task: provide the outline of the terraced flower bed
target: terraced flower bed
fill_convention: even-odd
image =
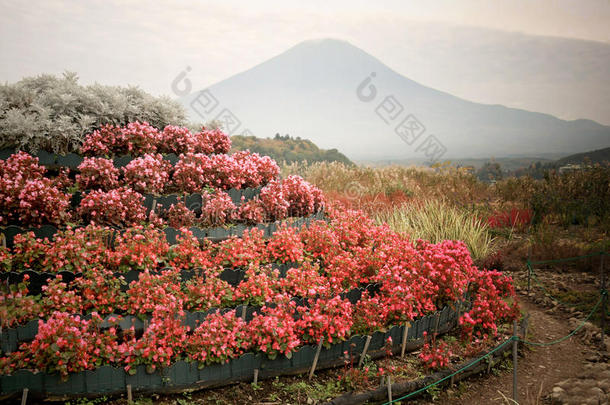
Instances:
[[[7,247],[0,247],[0,270],[4,274],[0,310],[1,323],[0,392],[6,396],[25,388],[42,396],[120,393],[129,384],[136,392],[208,387],[251,378],[255,369],[260,371],[260,378],[302,372],[311,366],[317,345],[323,345],[319,367],[341,366],[345,350],[363,351],[366,340],[372,357],[388,344],[398,351],[404,335],[410,348],[423,346],[421,360],[434,369],[447,364],[448,350],[434,339],[424,343],[424,332],[433,337],[459,325],[464,344],[476,344],[496,334],[498,325],[519,315],[511,280],[498,272],[476,268],[466,245],[458,240],[431,244],[377,225],[363,213],[328,205],[319,189],[295,175],[280,180],[277,164],[268,158],[245,152],[227,154],[231,140],[219,131],[192,133],[184,128],[166,127],[162,132],[144,123],[133,123],[121,128],[106,126],[87,137],[81,151],[85,157],[75,170],[42,166],[34,156],[18,152],[0,163],[0,218]],[[119,168],[111,157],[128,153],[136,158]],[[174,153],[179,158],[173,165],[157,153]],[[249,190],[236,199],[231,190]]]

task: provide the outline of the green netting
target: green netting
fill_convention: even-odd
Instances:
[[[510,342],[516,340],[528,345],[539,346],[552,346],[560,343],[570,338],[579,331],[597,310],[607,294],[607,290],[601,290],[599,298],[593,309],[581,323],[580,325],[567,335],[555,340],[547,342],[533,342],[522,339],[517,336],[512,336],[508,339],[484,355],[472,361],[465,366],[447,376],[424,387],[399,398],[393,400],[389,402],[385,402],[384,405],[388,405],[396,402],[410,398],[423,392],[451,378],[487,358]]]

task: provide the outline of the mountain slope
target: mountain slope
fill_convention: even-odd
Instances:
[[[328,150],[320,149],[313,143],[309,140],[297,138],[293,138],[288,135],[282,136],[276,134],[274,138],[260,138],[253,136],[247,136],[235,135],[231,137],[232,145],[232,150],[249,150],[265,156],[269,156],[278,162],[284,162],[289,163],[306,161],[309,162],[332,162],[337,161],[349,165],[354,165],[347,157],[335,149]]]
[[[304,42],[261,64],[216,84],[208,89],[218,101],[218,106],[209,113],[198,114],[190,103],[202,96],[198,91],[181,99],[191,119],[199,121],[214,119],[223,108],[229,109],[243,124],[233,132],[237,134],[247,128],[256,136],[269,136],[277,132],[285,133],[311,140],[324,149],[337,148],[353,159],[380,159],[424,156],[423,151],[417,149],[429,134],[434,134],[447,150],[442,158],[467,156],[472,157],[519,155],[532,155],[540,153],[573,153],[606,147],[610,142],[610,128],[589,120],[564,121],[549,115],[508,108],[498,105],[477,104],[419,84],[395,72],[370,55],[344,41],[328,39]],[[400,121],[411,114],[425,127],[425,133],[409,146],[393,131]],[[403,106],[393,121],[386,113],[387,124],[377,113],[388,95]],[[357,87],[373,73],[370,84],[376,88],[376,96],[370,101],[362,101],[357,94]],[[368,95],[368,86],[364,85],[360,95]]]
[[[559,166],[570,164],[580,164],[587,160],[591,163],[599,163],[610,162],[610,147],[607,148],[576,154],[565,157],[556,161],[556,165]]]

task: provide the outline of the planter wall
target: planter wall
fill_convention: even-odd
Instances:
[[[22,325],[12,328],[5,328],[0,331],[0,351],[7,353],[16,351],[21,343],[29,342],[33,340],[38,332],[38,319],[33,319]],[[233,310],[241,317],[245,306],[245,318],[246,322],[250,322],[253,318],[254,314],[260,312],[261,307],[249,305],[241,305],[231,308],[212,308],[206,311],[185,311],[185,315],[182,321],[182,325],[189,326],[192,331],[199,326],[206,318],[209,315],[218,311],[224,313]],[[101,325],[102,328],[108,328],[112,325],[107,320],[112,317],[120,317],[118,328],[122,330],[128,330],[133,326],[137,334],[143,332],[145,327],[145,321],[150,320],[150,315],[139,316],[120,314],[109,314],[104,317],[104,321]],[[352,304],[356,304],[364,290],[370,290],[374,288],[374,284],[352,290],[343,296],[358,297],[358,299],[351,300]],[[299,306],[307,306],[309,305],[306,299],[296,297],[292,299]],[[82,317],[87,319],[90,318],[90,314],[83,314]]]
[[[290,359],[282,355],[273,360],[259,353],[247,353],[224,364],[217,364],[201,368],[195,363],[180,361],[165,369],[148,374],[144,365],[137,366],[136,375],[129,375],[123,369],[109,366],[103,366],[95,370],[71,374],[66,382],[62,381],[58,375],[20,370],[11,375],[0,376],[0,396],[18,394],[26,387],[33,396],[49,398],[58,397],[114,395],[124,393],[128,384],[132,386],[132,391],[144,393],[150,392],[167,393],[190,389],[221,386],[241,381],[249,381],[253,378],[254,370],[258,369],[260,379],[306,372],[311,367],[317,347],[306,344],[293,353]],[[344,351],[348,351],[356,360],[364,348],[365,336],[356,335],[345,341],[336,343],[321,351],[317,366],[317,370],[343,365]],[[457,323],[458,313],[447,306],[438,313],[423,317],[412,322],[410,331],[415,329],[420,336],[424,331],[434,333],[435,320],[439,318],[438,333],[442,334],[451,330]],[[405,326],[395,326],[384,332],[374,332],[367,353],[373,359],[385,356],[384,346],[388,337],[392,337],[394,354],[400,352],[400,344]],[[414,351],[423,344],[423,339],[409,338],[406,351]]]
[[[303,218],[292,218],[285,220],[254,225],[235,224],[230,227],[202,228],[193,227],[188,229],[199,239],[209,239],[215,241],[221,241],[233,237],[242,237],[245,231],[257,228],[263,230],[265,238],[271,237],[281,224],[286,223],[289,227],[300,228],[310,225],[314,221],[327,219],[323,211],[317,213]],[[15,225],[10,225],[0,228],[0,232],[4,235],[6,246],[10,248],[14,247],[14,236],[32,231],[36,237],[42,239],[46,238],[51,239],[58,232],[58,228],[52,225],[43,225],[39,227],[28,228]],[[177,244],[176,237],[180,231],[172,227],[166,227],[163,231],[165,232],[168,243],[173,244]],[[116,232],[124,232],[123,230],[117,229]]]

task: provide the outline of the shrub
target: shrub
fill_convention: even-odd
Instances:
[[[231,155],[237,164],[243,177],[241,187],[256,187],[266,184],[277,177],[280,171],[279,167],[274,160],[267,156],[260,156],[259,154],[248,151],[239,151]]]
[[[193,211],[186,207],[185,202],[180,201],[176,204],[171,205],[169,209],[168,209],[163,212],[163,216],[167,221],[168,225],[177,229],[184,227],[188,228],[193,226],[195,222],[195,214]]]
[[[501,211],[495,212],[488,217],[486,222],[489,227],[493,229],[502,228],[514,228],[522,231],[526,226],[530,224],[533,218],[533,212],[529,209],[521,209],[514,207],[507,211]]]
[[[323,221],[315,221],[308,227],[303,227],[300,232],[300,237],[304,247],[304,254],[323,263],[327,263],[330,259],[338,254],[340,249],[340,245],[339,240],[336,234],[329,226],[327,222]]]
[[[77,152],[84,141],[85,135],[105,124],[122,125],[134,120],[146,121],[159,129],[171,123],[178,125],[185,122],[185,113],[182,105],[166,97],[154,97],[134,87],[119,87],[97,85],[79,86],[77,74],[67,72],[61,77],[46,74],[35,77],[25,78],[16,83],[0,85],[0,147],[14,147],[34,153],[40,149],[55,153]]]
[[[30,343],[23,344],[21,350],[23,365],[32,367],[36,370],[51,373],[58,373],[63,380],[67,380],[69,374],[87,370],[91,370],[114,359],[117,351],[117,341],[115,327],[105,332],[99,332],[97,326],[102,322],[101,318],[94,313],[91,320],[82,319],[77,315],[73,315],[63,312],[54,312],[47,321],[39,320],[38,332],[34,340]]]
[[[314,212],[315,202],[313,192],[314,186],[308,183],[298,176],[289,176],[282,181],[283,197],[289,202],[288,215],[298,217],[310,215]]]
[[[162,140],[158,146],[158,151],[162,153],[174,153],[178,155],[185,153],[200,153],[209,154],[213,152],[212,146],[206,143],[201,132],[196,133],[192,133],[188,128],[171,125],[167,125],[163,130],[161,134],[161,140]]]
[[[436,370],[447,367],[453,354],[450,349],[448,344],[443,341],[438,341],[434,337],[431,343],[427,341],[424,344],[418,357],[427,369]],[[424,332],[424,340],[427,340],[427,332]]]
[[[165,186],[169,181],[171,168],[171,163],[163,159],[162,155],[158,154],[154,155],[150,154],[145,154],[144,156],[132,160],[123,170],[125,185],[131,187],[133,190],[144,193],[162,194]]]
[[[270,359],[276,358],[278,354],[283,354],[290,356],[292,351],[301,344],[296,331],[296,323],[293,317],[294,309],[294,302],[284,302],[273,309],[268,306],[264,306],[261,313],[255,313],[253,319],[248,325],[248,333],[254,349],[266,353]]]
[[[201,191],[205,187],[207,186],[206,181],[207,179],[205,173],[206,168],[211,165],[210,159],[207,155],[199,153],[189,153],[180,155],[179,159],[174,168],[173,178],[172,179],[174,188],[181,193],[193,193]]]
[[[18,217],[20,206],[20,201],[19,197],[22,190],[29,181],[41,181],[47,170],[38,164],[38,159],[24,152],[19,152],[12,155],[5,161],[0,161],[0,223],[5,223],[16,220]]]
[[[201,226],[206,227],[221,226],[230,222],[234,215],[236,208],[228,194],[221,191],[219,191],[208,197],[202,208],[202,211],[200,219]]]
[[[122,128],[123,143],[116,146],[115,153],[126,153],[135,156],[139,156],[143,154],[151,154],[157,152],[157,146],[162,140],[161,135],[157,129],[145,121],[143,122],[136,121],[134,122],[130,122]]]
[[[286,218],[290,204],[285,198],[282,185],[279,180],[273,180],[261,189],[259,198],[262,203],[266,213],[267,218],[271,220],[280,220]]]
[[[80,173],[76,175],[77,186],[82,190],[95,189],[100,189],[104,191],[107,191],[118,187],[119,183],[118,181],[120,172],[119,169],[115,168],[112,160],[101,158],[85,158],[82,163],[77,167]]]
[[[158,368],[166,368],[179,359],[186,346],[188,327],[183,326],[181,319],[184,315],[181,306],[181,300],[172,300],[155,306],[150,323],[141,338],[129,341],[121,345],[119,349],[123,356],[126,370],[129,374],[135,374],[136,371],[134,367],[140,364],[145,364],[148,372],[152,373]]]
[[[296,323],[298,335],[302,337],[302,341],[315,344],[319,342],[321,338],[324,338],[324,344],[328,347],[338,341],[344,340],[349,336],[352,325],[352,304],[347,300],[343,300],[338,296],[328,299],[323,298],[316,300],[314,304],[309,307],[298,307],[300,318]]]
[[[247,224],[254,225],[261,223],[265,220],[265,209],[260,199],[256,198],[250,200],[244,203],[242,196],[242,202],[238,210],[237,217],[242,221]]]
[[[230,305],[233,301],[233,289],[230,284],[220,278],[219,276],[222,269],[218,268],[206,269],[201,275],[186,282],[185,289],[186,298],[185,299],[185,305],[186,309],[194,311],[206,311],[214,307],[218,308]]]
[[[19,200],[19,207],[17,211],[19,215],[19,219],[23,225],[41,225],[47,223],[57,225],[61,225],[68,221],[70,217],[70,195],[64,193],[54,186],[51,180],[45,178],[38,180],[29,180],[20,191],[18,196]]]
[[[61,271],[68,271],[76,273],[81,273],[97,267],[106,267],[110,266],[111,258],[111,251],[107,248],[113,232],[109,229],[91,225],[81,228],[74,228],[69,227],[65,230],[61,230],[54,236],[54,240],[45,249],[44,255],[40,260],[43,270],[52,273],[57,273]]]
[[[211,147],[211,153],[220,154],[225,154],[229,152],[231,148],[231,141],[229,137],[219,129],[214,129],[206,130],[204,127],[201,132],[201,136],[203,137],[203,144],[208,145],[208,147]]]
[[[254,228],[249,230],[245,230],[242,238],[232,237],[219,243],[216,247],[216,255],[214,259],[218,266],[235,268],[246,267],[250,264],[266,263],[267,259],[265,241],[263,238],[263,231],[259,229]]]
[[[208,268],[212,267],[213,263],[208,249],[202,249],[197,238],[193,236],[192,232],[185,228],[180,228],[180,233],[177,237],[177,244],[170,246],[166,259],[168,265],[177,269]]]
[[[29,275],[25,274],[22,282],[15,285],[8,286],[4,285],[0,288],[1,293],[0,296],[0,327],[5,328],[14,327],[36,317],[41,310],[41,307],[36,298],[28,294]]]
[[[217,363],[224,363],[230,360],[238,357],[250,348],[250,343],[248,337],[248,326],[244,320],[236,316],[235,309],[224,314],[217,312],[208,316],[194,332],[190,340],[186,351],[192,359],[206,365]]]
[[[101,225],[122,226],[127,226],[140,224],[147,219],[146,209],[143,205],[143,196],[129,188],[112,189],[106,192],[97,190],[91,192],[83,198],[78,209],[78,213],[82,216],[85,221]]]
[[[294,263],[303,260],[303,244],[295,228],[284,225],[278,229],[269,240],[267,244],[267,249],[269,260],[270,262],[283,263],[290,262]]]
[[[91,156],[110,156],[118,152],[124,147],[125,143],[124,135],[122,128],[108,124],[104,124],[100,128],[85,136],[84,141],[79,151],[84,155]]]
[[[120,271],[126,272],[130,270],[153,270],[157,268],[164,259],[168,252],[169,248],[165,234],[161,231],[152,227],[135,226],[128,229],[122,234],[117,235],[115,245],[115,250],[112,254],[112,258],[115,266]]]

